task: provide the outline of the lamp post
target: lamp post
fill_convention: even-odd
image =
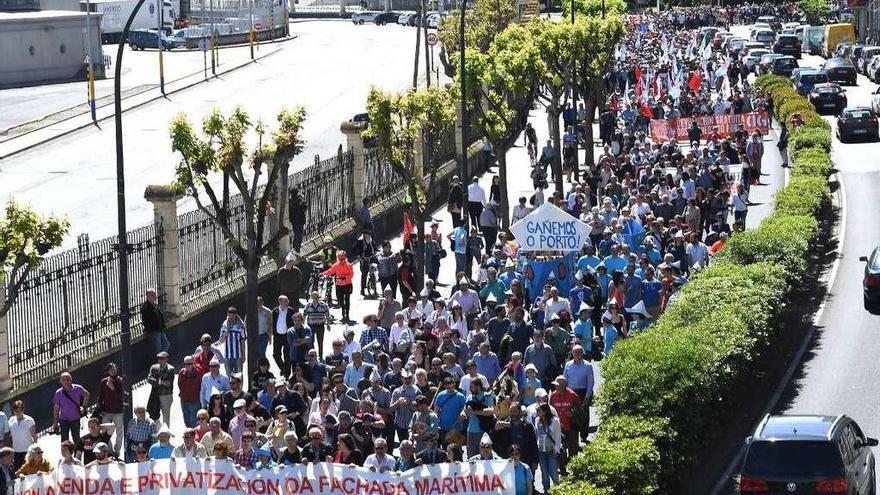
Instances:
[[[88,82],[88,98],[90,105],[91,118],[94,123],[97,123],[96,116],[95,88],[94,83],[94,61],[93,44],[91,36],[91,8],[89,0],[86,0],[86,34],[88,51],[88,72],[87,76]]]
[[[125,436],[129,420],[132,418],[132,387],[133,383],[131,341],[129,289],[128,258],[130,247],[127,241],[126,212],[122,119],[121,96],[121,70],[125,44],[134,18],[145,0],[138,0],[125,25],[118,44],[115,70],[114,89],[114,112],[116,155],[118,234],[118,243],[116,247],[119,258],[119,279],[120,321],[120,354],[119,361],[121,373],[124,380],[123,403],[123,415],[124,431],[116,433]]]
[[[156,0],[157,8],[157,43],[159,59],[159,66],[160,88],[161,94],[165,96],[164,75],[163,46],[164,20],[164,0]]]
[[[462,146],[461,153],[461,170],[460,175],[462,183],[468,183],[468,171],[467,158],[468,144],[466,114],[466,84],[465,80],[466,76],[465,63],[465,22],[466,0],[458,0],[461,1],[459,38],[460,44],[460,78],[461,89],[460,102]]]

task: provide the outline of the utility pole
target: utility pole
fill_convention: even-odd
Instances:
[[[249,0],[249,9],[250,31],[250,56],[253,61],[254,59],[254,44],[255,34],[254,29],[253,6],[253,0]]]
[[[466,91],[465,50],[465,22],[466,0],[457,0],[461,2],[460,9],[460,20],[459,39],[460,45],[459,49],[460,55],[460,81],[461,89],[460,102],[462,147],[461,154],[461,170],[460,175],[462,184],[468,184],[468,155],[467,157],[468,145],[466,107]]]
[[[571,84],[572,92],[572,107],[576,117],[577,114],[578,99],[576,79],[577,71],[577,61],[573,50],[571,68],[572,74]],[[578,144],[576,139],[572,166],[574,173],[575,181],[579,175]],[[571,0],[571,23],[573,27],[575,24],[575,0]],[[604,0],[602,1],[603,9],[603,19],[604,17]],[[575,125],[577,125],[577,118],[575,118]]]
[[[157,8],[157,22],[158,26],[157,31],[157,36],[159,59],[159,67],[160,89],[162,95],[165,95],[164,78],[163,49],[163,38],[164,28],[163,24],[164,16],[164,0],[156,0]]]
[[[86,0],[86,31],[88,60],[88,71],[87,75],[88,85],[88,100],[90,104],[90,109],[92,121],[96,123],[96,110],[94,78],[94,61],[93,44],[91,36],[91,12],[90,1]]]
[[[216,43],[215,36],[214,19],[213,4],[213,0],[210,0],[209,8],[210,12],[210,38],[211,60],[211,65],[212,75],[216,76],[216,66],[217,62],[216,58]]]

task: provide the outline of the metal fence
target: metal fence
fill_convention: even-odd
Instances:
[[[314,165],[296,172],[290,177],[288,186],[291,193],[295,190],[300,193],[306,206],[305,223],[302,238],[307,239],[333,227],[352,216],[354,212],[354,157],[351,151],[342,151],[341,146],[336,155],[324,160],[316,155]]]
[[[390,195],[403,187],[405,181],[403,176],[394,169],[390,162],[379,149],[373,149],[365,150],[364,160],[365,162],[365,176],[364,193],[366,197],[372,204],[379,200],[388,198]]]
[[[78,237],[78,247],[47,258],[27,278],[21,287],[19,296],[7,315],[9,322],[10,370],[14,387],[21,387],[54,376],[104,352],[118,348],[121,312],[118,280],[119,256],[117,236],[91,243],[87,234]],[[139,308],[147,288],[156,288],[162,305],[164,300],[158,267],[162,265],[162,232],[160,226],[149,225],[128,233],[129,253],[129,308],[131,312],[132,339],[142,334]]]

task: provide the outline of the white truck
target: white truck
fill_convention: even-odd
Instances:
[[[117,43],[129,16],[139,0],[89,0],[89,5],[92,12],[103,14],[101,22],[102,42],[107,43]],[[145,0],[134,18],[130,29],[157,29],[159,20],[157,5],[163,4],[163,29],[169,34],[173,28],[177,12],[171,0]],[[81,11],[86,11],[86,0],[80,1]]]

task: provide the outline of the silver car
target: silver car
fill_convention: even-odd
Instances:
[[[372,11],[364,11],[362,12],[354,13],[351,18],[352,22],[358,25],[362,25],[365,23],[374,23],[377,16],[381,13]]]
[[[748,55],[745,57],[744,62],[747,67],[749,71],[754,72],[761,60],[761,57],[771,52],[768,49],[764,48],[758,49],[750,49]]]

